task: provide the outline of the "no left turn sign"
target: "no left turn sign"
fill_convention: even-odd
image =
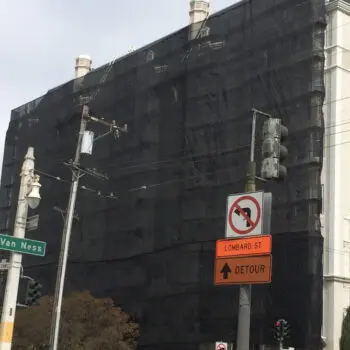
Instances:
[[[216,343],[216,350],[226,350],[228,349],[227,344],[228,343]]]
[[[234,195],[230,195],[227,200],[227,207],[226,230],[226,237],[247,237],[262,234],[262,221],[263,191],[259,192]]]

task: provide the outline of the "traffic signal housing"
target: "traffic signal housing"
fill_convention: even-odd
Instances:
[[[282,343],[286,340],[285,339],[289,337],[290,327],[288,323],[285,319],[279,319],[275,324],[275,334],[276,340],[280,343]]]
[[[262,149],[262,155],[261,176],[263,179],[270,180],[282,181],[287,175],[287,170],[283,162],[286,158],[288,154],[288,150],[285,144],[286,139],[288,135],[288,130],[282,123],[281,118],[269,118],[264,122],[263,127],[263,133],[262,140],[263,138]]]
[[[27,287],[25,299],[25,304],[29,306],[35,305],[38,304],[38,298],[39,300],[42,294],[41,293],[42,285],[38,282],[34,280],[30,280],[27,285]]]

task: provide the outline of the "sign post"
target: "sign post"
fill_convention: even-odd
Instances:
[[[264,233],[270,233],[270,225],[272,197],[271,193],[256,192],[255,180],[256,176],[255,148],[256,130],[256,122],[258,115],[270,118],[273,116],[253,108],[252,124],[250,146],[250,157],[247,165],[246,178],[246,189],[247,193],[239,195],[229,196],[227,206],[226,230],[225,234],[226,238],[235,237],[241,238],[251,236],[261,235]],[[237,335],[237,350],[249,350],[250,346],[250,331],[251,297],[251,284],[242,284],[240,288],[238,324]]]
[[[272,235],[262,233],[270,233],[270,226],[272,197],[271,193],[265,193],[262,191],[230,195],[227,199],[225,239],[216,241],[216,256],[214,272],[214,284],[218,286],[223,285],[240,285],[240,301],[237,345],[237,349],[242,350],[248,350],[249,344],[251,289],[251,284],[267,284],[271,283],[272,270]]]

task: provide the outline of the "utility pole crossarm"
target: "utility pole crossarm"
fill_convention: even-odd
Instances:
[[[89,120],[99,123],[108,127],[112,130],[117,130],[123,132],[128,132],[127,124],[123,124],[125,125],[121,127],[115,124],[117,123],[114,120],[111,122],[92,116],[88,115],[84,115],[84,119],[85,117],[88,121]]]

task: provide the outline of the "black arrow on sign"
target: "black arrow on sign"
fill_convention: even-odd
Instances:
[[[248,207],[240,209],[246,214],[249,219],[251,219],[251,209]],[[237,208],[234,212],[236,215],[240,216],[241,214],[240,210],[238,209]],[[250,224],[247,220],[246,225],[247,228],[251,227],[250,226]]]
[[[232,272],[228,264],[226,262],[225,264],[221,270],[220,273],[224,274],[223,275],[223,279],[228,279],[229,272],[230,273]]]

